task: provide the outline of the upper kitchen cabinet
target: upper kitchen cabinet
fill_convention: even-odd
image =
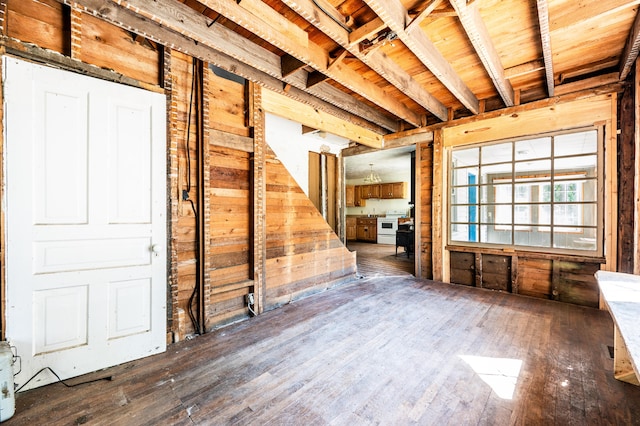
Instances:
[[[381,198],[381,184],[372,184],[370,185],[363,185],[359,187],[362,199],[377,199]]]
[[[382,199],[400,199],[407,198],[407,182],[395,182],[393,183],[384,183],[380,185],[381,190],[380,190]]]

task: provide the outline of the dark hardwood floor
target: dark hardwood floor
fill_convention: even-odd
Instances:
[[[640,388],[614,379],[608,347],[613,344],[612,322],[607,312],[572,305],[479,289],[415,279],[407,273],[370,276],[294,302],[254,318],[169,347],[166,353],[111,368],[93,376],[114,376],[109,380],[68,388],[59,383],[18,394],[15,415],[6,425],[76,424],[121,425],[224,425],[228,424],[285,425],[442,425],[625,425],[640,424]]]
[[[357,252],[357,265],[359,274],[368,278],[384,276],[401,276],[414,275],[414,254],[408,256],[402,247],[399,247],[396,254],[396,249],[394,245],[385,245],[357,242],[349,242],[348,245],[349,250]]]

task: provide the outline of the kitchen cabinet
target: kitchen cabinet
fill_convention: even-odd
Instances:
[[[355,205],[355,191],[356,187],[351,185],[347,185],[345,188],[345,203],[347,207],[354,207]]]
[[[358,240],[362,241],[373,242],[377,242],[377,218],[357,218],[357,224],[356,235]]]
[[[346,228],[346,237],[347,241],[357,240],[357,218],[355,217],[347,217],[345,226]]]
[[[379,184],[372,184],[370,185],[364,185],[360,186],[361,192],[361,198],[366,199],[379,199],[380,197],[380,193],[381,185]]]
[[[354,206],[361,207],[367,206],[366,205],[366,200],[362,199],[362,195],[361,186],[355,186],[354,189]]]
[[[385,183],[381,184],[381,199],[398,199],[407,198],[407,182],[395,182],[393,183]]]

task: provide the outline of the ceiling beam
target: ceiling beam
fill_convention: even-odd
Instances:
[[[555,81],[554,80],[553,62],[549,26],[549,14],[547,0],[537,0],[537,7],[543,56],[545,68],[545,72],[548,94],[549,97],[554,96]]]
[[[174,12],[180,15],[180,23],[191,31],[190,36],[183,34],[181,26],[170,28],[139,16],[132,11],[112,3],[105,7],[105,0],[56,0],[61,3],[76,7],[124,29],[136,32],[158,43],[213,64],[232,73],[239,75],[274,91],[283,91],[281,79],[295,86],[288,91],[287,95],[302,102],[363,127],[375,130],[371,123],[391,131],[397,131],[398,127],[397,121],[384,115],[327,83],[321,83],[308,90],[304,90],[305,81],[291,77],[280,79],[280,57],[261,47],[244,40],[242,44],[236,46],[233,41],[237,34],[218,24],[210,25],[210,19],[183,5],[177,6]],[[160,17],[164,17],[161,9],[157,8]]]
[[[436,9],[444,0],[429,0],[427,6],[414,17],[406,27],[405,30],[407,33],[411,33],[414,29],[419,27],[420,23]]]
[[[627,40],[620,61],[620,80],[625,80],[632,68],[638,56],[640,48],[640,9],[639,9]]]
[[[329,70],[330,57],[328,52],[310,40],[305,44],[300,44],[290,38],[288,32],[281,32],[279,28],[287,28],[290,24],[301,30],[285,17],[260,0],[251,0],[249,9],[242,6],[245,0],[238,2],[231,0],[199,0],[202,4],[256,35],[276,47],[296,58],[368,100],[413,125],[420,126],[420,115],[386,93],[383,89],[361,77],[359,73],[344,67],[334,67]],[[117,0],[123,3],[132,4],[143,4],[148,18],[153,19],[158,2],[151,0]]]
[[[467,0],[450,0],[468,37],[498,92],[506,106],[510,107],[514,105],[514,92],[510,82],[504,76],[504,69],[494,45],[490,38],[487,28],[479,13],[478,2],[467,4]]]
[[[317,7],[314,0],[281,0],[287,5],[316,27],[322,31],[385,79],[420,105],[444,122],[447,118],[446,107],[432,95],[428,92],[410,75],[384,54],[378,51],[373,51],[366,53],[361,52],[358,44],[351,41],[349,32]]]
[[[294,100],[284,95],[268,90],[264,90],[262,94],[262,107],[265,111],[284,118],[290,119],[294,116],[296,121],[305,126],[325,131],[358,143],[375,148],[381,148],[383,145],[383,136],[330,115]]]
[[[407,11],[399,0],[365,0],[366,4],[380,17],[407,47],[466,108],[474,114],[479,112],[479,101],[423,31],[415,30],[409,34],[406,30],[406,26],[410,19]]]
[[[534,60],[529,62],[505,69],[505,78],[511,79],[528,74],[541,70],[545,69],[544,60]]]
[[[348,44],[357,44],[370,37],[376,34],[388,26],[378,17],[355,29],[349,34],[348,39],[349,37]]]

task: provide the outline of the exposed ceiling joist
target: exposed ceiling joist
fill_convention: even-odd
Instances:
[[[505,78],[510,79],[514,78],[534,72],[545,69],[544,60],[536,60],[534,61],[528,62],[514,67],[505,69]]]
[[[447,116],[447,108],[428,92],[407,73],[394,62],[385,55],[377,51],[366,53],[361,52],[357,44],[350,42],[349,32],[347,31],[332,18],[316,6],[314,0],[283,0],[284,3],[306,19],[312,24],[322,31],[360,60],[375,71],[389,82],[441,120],[446,122]],[[420,124],[411,123],[419,127]]]
[[[317,95],[322,99],[348,111],[361,111],[366,113],[365,117],[375,123],[390,130],[397,129],[397,123],[390,129],[392,120],[333,87],[327,83],[314,86],[315,91],[306,90],[307,75],[305,71],[300,71],[283,78],[280,58],[275,54],[217,23],[212,25],[207,22],[207,18],[187,6],[177,3],[173,3],[169,5],[148,0],[122,0],[140,14],[186,36],[231,56],[245,63],[284,81],[304,91]],[[368,99],[382,99],[384,105],[396,111],[394,115],[402,117],[406,114],[411,114],[414,122],[419,123],[419,116],[402,104],[399,108],[397,102],[389,102],[385,93],[378,87],[365,81],[360,87],[361,91],[371,96],[363,96]],[[344,80],[348,81],[353,78],[354,71],[347,70],[346,75],[337,81]],[[363,81],[362,77],[356,74],[357,81]],[[341,73],[331,71],[331,77]],[[362,106],[354,108],[358,104]]]
[[[480,15],[476,1],[467,5],[467,0],[450,0],[470,41],[483,64],[493,83],[506,106],[514,106],[514,92],[510,82],[504,76],[504,69],[493,43],[490,38],[488,31],[485,24]]]
[[[376,85],[365,79],[358,73],[348,68],[338,66],[327,69],[330,62],[329,53],[308,39],[306,46],[294,42],[285,31],[277,30],[293,24],[266,4],[258,0],[252,0],[250,9],[243,7],[244,0],[239,4],[232,0],[199,0],[203,5],[220,14],[278,48],[303,62],[349,89],[415,126],[420,126],[420,116],[405,105],[396,101]],[[119,0],[123,3],[145,3],[146,10],[153,10],[158,3],[151,0]],[[149,9],[149,3],[153,3],[154,7]],[[149,18],[154,19],[152,14]]]
[[[549,25],[549,17],[547,0],[537,0],[537,8],[540,30],[540,34],[545,68],[545,72],[548,94],[549,97],[554,96],[554,91],[555,83],[554,78],[553,61]]]
[[[156,42],[211,63],[221,68],[258,83],[274,91],[282,91],[282,84],[280,76],[280,57],[257,45],[245,41],[239,44],[233,42],[239,36],[218,24],[210,25],[210,19],[177,2],[173,9],[181,17],[177,21],[164,13],[160,6],[153,10],[164,25],[141,17],[132,10],[113,4],[106,8],[104,0],[56,0],[85,11],[124,29],[142,34]],[[302,102],[328,112],[366,128],[372,128],[370,122],[388,130],[397,131],[398,123],[327,83],[321,83],[308,90],[303,90],[307,81],[298,81],[291,76],[284,79],[296,85],[287,92],[289,96]]]
[[[407,11],[398,0],[364,0],[399,38],[416,56],[466,108],[474,114],[479,113],[479,104],[478,100],[431,41],[422,31],[414,31],[410,34],[405,30],[409,16]]]
[[[626,79],[634,64],[638,56],[640,48],[640,9],[639,9],[624,48],[620,61],[620,80]]]
[[[364,40],[369,38],[382,30],[386,28],[386,24],[379,18],[376,18],[359,27],[352,31],[349,35],[349,44],[354,45],[358,44]]]
[[[383,136],[341,120],[333,116],[317,110],[307,105],[302,104],[288,97],[278,93],[266,90],[262,94],[262,106],[265,111],[289,119],[294,116],[296,121],[305,126],[322,130],[358,143],[375,148],[381,148],[383,145]]]
[[[426,7],[414,17],[408,25],[406,25],[405,31],[410,34],[414,29],[419,27],[420,23],[436,9],[444,0],[430,0]]]

